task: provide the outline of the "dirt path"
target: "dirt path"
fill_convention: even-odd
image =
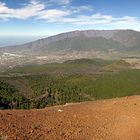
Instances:
[[[3,140],[140,140],[140,96],[135,96],[131,97],[127,97],[119,99],[106,100],[98,101],[88,102],[77,104],[73,104],[62,106],[50,107],[45,109],[37,110],[24,110],[0,111],[0,138]]]

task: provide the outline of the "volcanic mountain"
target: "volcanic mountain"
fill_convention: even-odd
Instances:
[[[131,30],[85,30],[81,31],[74,31],[60,34],[46,38],[41,39],[36,41],[24,44],[23,45],[11,46],[0,48],[0,66],[5,68],[8,67],[12,67],[18,65],[23,65],[35,63],[39,63],[39,64],[51,62],[60,62],[71,59],[86,58],[94,58],[115,59],[119,59],[123,57],[139,57],[140,47],[140,32],[135,31]]]

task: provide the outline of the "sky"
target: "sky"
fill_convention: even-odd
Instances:
[[[14,36],[37,36],[42,37],[49,36],[64,32],[76,30],[80,30],[95,29],[100,30],[104,29],[105,30],[110,29],[108,30],[115,29],[131,29],[135,30],[140,31],[140,0],[0,0],[0,36],[7,36],[5,37]]]

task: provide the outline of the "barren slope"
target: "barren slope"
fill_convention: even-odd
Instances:
[[[10,110],[5,111],[1,110],[0,113],[0,135],[2,139],[13,140],[43,140],[139,140],[140,138],[140,96],[134,96],[132,97],[127,97],[119,99],[118,98],[109,100],[95,101],[76,104],[72,104],[63,106],[50,107],[45,109],[37,110],[14,110],[10,111]]]

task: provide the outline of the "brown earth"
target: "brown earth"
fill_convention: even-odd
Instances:
[[[128,97],[117,99],[119,98],[107,100],[87,102],[76,104],[70,104],[63,106],[49,107],[44,109],[36,110],[10,110],[0,111],[0,140],[140,140],[140,96],[134,96],[132,97]]]

